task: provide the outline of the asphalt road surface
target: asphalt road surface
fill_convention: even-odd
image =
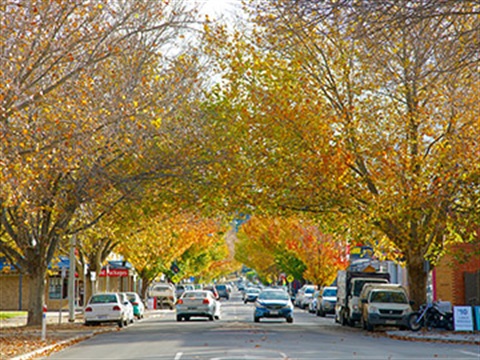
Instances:
[[[320,318],[303,310],[295,309],[295,322],[289,325],[283,320],[263,320],[259,323],[253,323],[253,304],[243,304],[238,294],[230,300],[222,300],[222,318],[218,321],[196,320],[176,322],[174,311],[167,311],[157,317],[141,320],[121,331],[99,335],[70,347],[49,357],[49,359],[91,359],[154,360],[277,360],[338,359],[366,359],[370,360],[383,359],[393,360],[404,359],[480,359],[480,347],[475,345],[449,344],[395,340],[384,336],[381,330],[369,333],[359,328],[342,327],[334,322],[333,317]]]

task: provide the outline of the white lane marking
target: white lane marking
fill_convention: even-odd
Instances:
[[[180,360],[183,354],[182,352],[178,352],[175,356],[174,360]]]
[[[462,353],[463,353],[463,354],[475,356],[475,357],[480,358],[480,353],[475,353],[467,351],[461,350],[458,351]]]

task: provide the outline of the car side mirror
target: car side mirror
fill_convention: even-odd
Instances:
[[[129,301],[125,301],[124,304],[124,305],[128,305],[129,303]]]

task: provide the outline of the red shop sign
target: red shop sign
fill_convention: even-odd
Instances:
[[[109,269],[108,274],[109,277],[128,277],[129,273],[129,270],[127,269]],[[100,271],[99,277],[105,277],[106,275],[106,269],[104,268]]]

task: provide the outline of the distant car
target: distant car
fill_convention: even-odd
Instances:
[[[145,318],[144,317],[145,307],[143,302],[138,294],[134,292],[127,292],[126,294],[129,300],[133,307],[133,311],[135,316],[139,319]]]
[[[176,300],[175,290],[175,286],[171,284],[167,283],[156,283],[151,286],[149,293],[149,298],[155,298],[157,303],[157,308],[161,308],[168,307],[173,310]]]
[[[327,314],[335,314],[335,310],[337,298],[337,287],[333,286],[324,287],[318,295],[317,297],[317,301],[316,314],[323,317]]]
[[[231,287],[230,289],[229,285],[224,284],[220,284],[215,286],[218,293],[219,298],[224,298],[228,300],[230,297]]]
[[[313,297],[313,293],[315,292],[316,288],[314,285],[304,285],[298,292],[295,298],[295,305],[303,309],[305,309],[311,301]]]
[[[117,293],[100,293],[92,295],[84,309],[84,313],[85,325],[91,325],[110,322],[115,322],[120,327],[126,326],[130,320],[129,317],[129,311],[122,300],[124,297]]]
[[[255,302],[256,301],[258,296],[261,292],[262,291],[258,288],[256,288],[250,287],[245,290],[244,301],[244,303],[253,302]]]
[[[221,304],[215,298],[211,291],[207,290],[193,290],[189,291],[185,291],[181,298],[177,301],[176,308],[176,321],[189,320],[193,317],[206,317],[211,321],[216,319],[220,319]]]
[[[206,290],[212,292],[213,295],[216,300],[220,299],[219,298],[219,294],[215,285],[207,285],[203,287],[203,290]]]
[[[290,296],[287,292],[277,289],[266,289],[259,294],[255,304],[254,321],[259,322],[263,318],[285,318],[288,323],[293,323],[293,309],[294,307],[291,301]]]
[[[121,298],[122,303],[126,309],[127,311],[127,319],[128,323],[133,323],[135,318],[133,305],[132,304],[129,300],[129,299],[126,293],[124,292],[120,292],[119,294]]]
[[[309,314],[310,313],[316,313],[317,309],[318,296],[321,294],[321,291],[317,290],[313,293],[312,299],[309,304],[308,307]]]
[[[175,294],[177,299],[181,297],[184,292],[188,290],[194,290],[194,286],[189,284],[178,284],[177,286],[176,284]]]

